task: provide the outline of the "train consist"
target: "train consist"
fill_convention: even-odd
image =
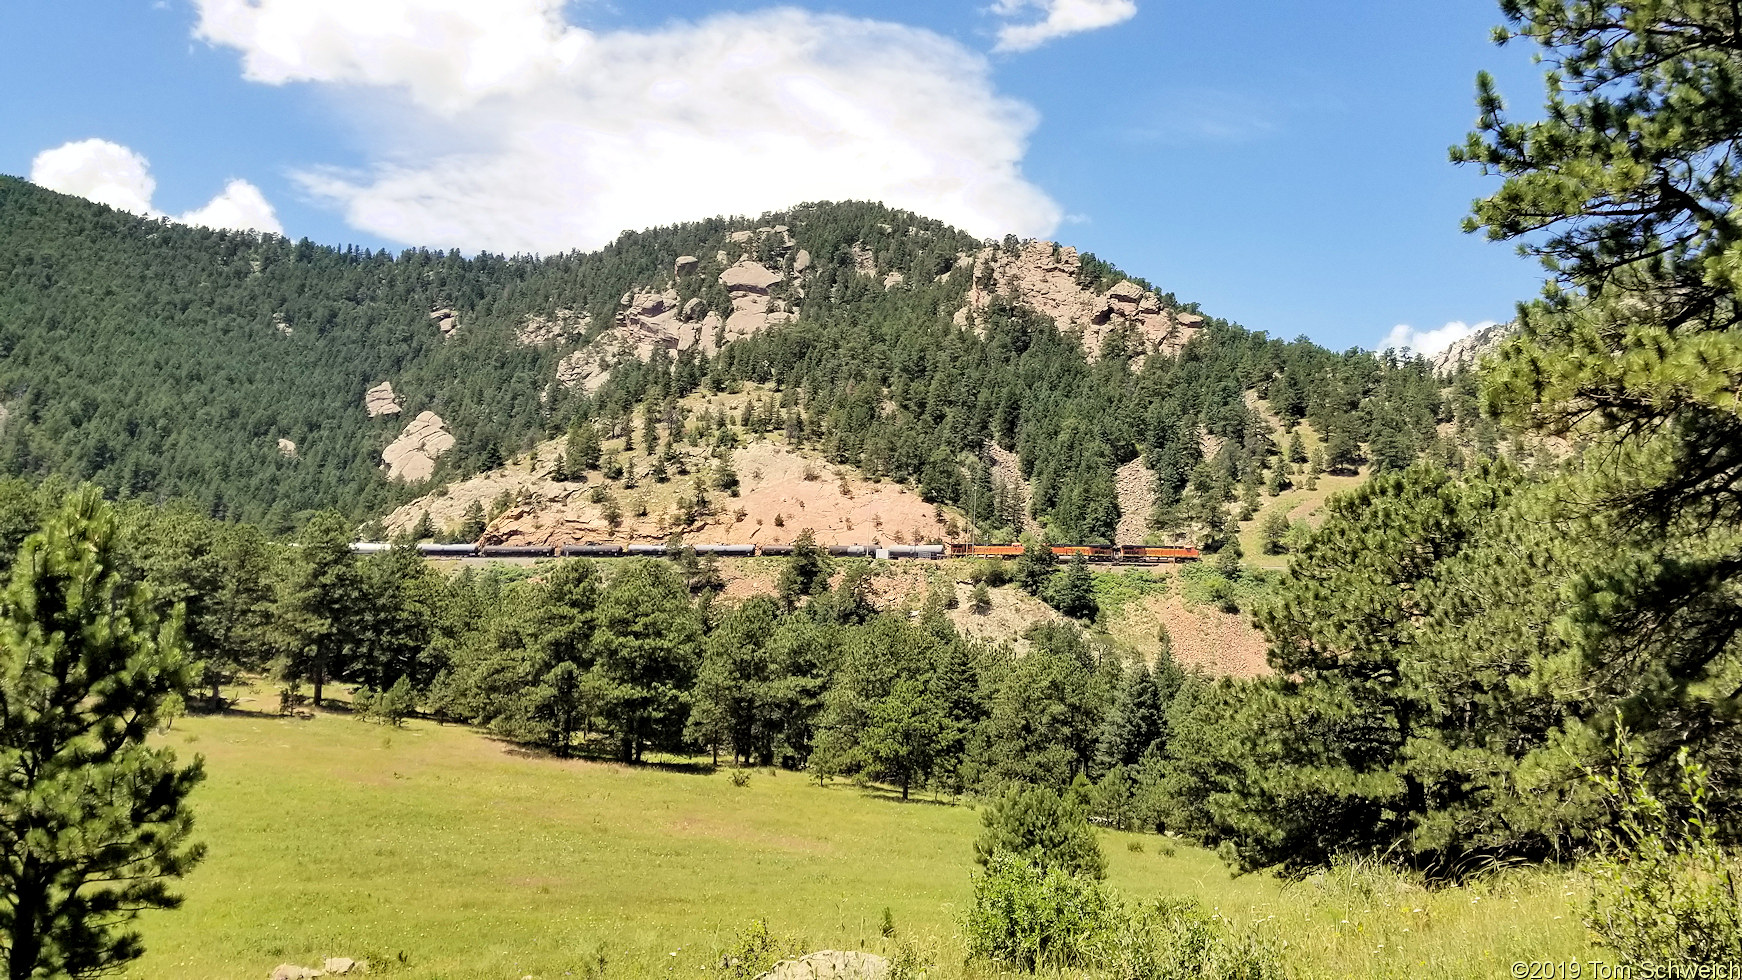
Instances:
[[[453,559],[475,557],[491,558],[612,557],[662,557],[670,550],[666,544],[572,544],[531,546],[419,543],[415,548],[426,557]],[[933,545],[830,545],[823,548],[832,556],[935,560],[950,557],[1016,557],[1023,553],[1023,545],[954,543]],[[1139,545],[1058,545],[1050,547],[1056,558],[1069,558],[1081,554],[1092,560],[1143,563],[1157,563],[1195,561],[1201,556],[1197,548],[1163,547]],[[793,553],[791,544],[732,545],[716,544],[683,545],[697,554],[725,557],[783,557]],[[364,554],[386,551],[391,545],[378,542],[353,543],[352,550]]]

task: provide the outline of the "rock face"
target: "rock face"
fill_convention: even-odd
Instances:
[[[391,382],[385,381],[367,390],[365,397],[365,405],[367,413],[371,418],[387,415],[399,415],[402,410],[396,399]]]
[[[801,957],[776,963],[770,971],[760,976],[757,980],[884,980],[889,974],[890,964],[886,958],[865,952],[824,950]]]
[[[606,383],[614,367],[631,359],[645,361],[657,350],[680,352],[696,349],[711,356],[729,341],[752,335],[772,325],[789,322],[798,316],[788,300],[773,295],[786,280],[784,273],[771,265],[782,264],[794,243],[785,226],[733,232],[729,237],[732,243],[760,248],[766,246],[775,257],[768,265],[746,255],[730,265],[726,252],[719,252],[719,260],[726,268],[719,278],[732,300],[732,314],[723,317],[697,296],[685,301],[675,287],[635,289],[623,295],[611,326],[584,348],[567,353],[557,364],[556,380],[561,386],[596,391]],[[533,338],[571,339],[584,331],[584,327],[561,336],[541,322],[538,330],[523,329],[524,343]],[[700,271],[700,260],[693,256],[681,256],[673,269],[680,277]],[[784,295],[802,298],[802,290],[795,282]]]
[[[1202,317],[1164,308],[1159,297],[1126,280],[1099,294],[1084,288],[1078,279],[1082,263],[1076,249],[1043,241],[1024,242],[1014,255],[998,247],[986,247],[973,257],[973,284],[968,294],[968,305],[955,315],[958,325],[976,324],[978,315],[999,295],[1011,296],[1052,319],[1060,330],[1078,333],[1090,360],[1098,359],[1109,336],[1123,331],[1133,347],[1134,362],[1153,354],[1175,356],[1201,328]]]
[[[408,424],[399,437],[383,451],[383,460],[389,471],[389,479],[416,482],[427,480],[433,473],[435,460],[453,448],[456,439],[445,429],[445,422],[433,412],[425,411]]]
[[[1497,351],[1501,345],[1512,333],[1515,327],[1511,324],[1492,324],[1466,337],[1454,342],[1443,351],[1428,360],[1437,374],[1450,374],[1462,365],[1474,365],[1483,357]]]
[[[430,319],[435,322],[438,328],[445,339],[451,336],[459,327],[459,320],[456,312],[448,308],[439,308],[431,311]]]
[[[584,335],[591,325],[591,316],[585,312],[579,313],[569,309],[557,309],[551,316],[529,315],[516,329],[516,341],[525,346],[535,346],[572,341]]]

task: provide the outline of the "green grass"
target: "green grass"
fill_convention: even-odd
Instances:
[[[984,972],[963,966],[956,912],[968,898],[975,810],[924,800],[903,804],[883,792],[759,769],[741,789],[721,770],[622,766],[528,756],[469,730],[416,721],[396,731],[327,713],[305,722],[258,713],[181,719],[166,738],[183,753],[203,753],[210,777],[194,796],[199,834],[211,853],[182,885],[186,906],[140,919],[149,953],[128,976],[185,980],[265,976],[280,961],[317,966],[326,955],[365,958],[393,977],[466,978],[580,975],[582,959],[602,950],[610,977],[707,977],[723,948],[755,917],[812,948],[889,949],[878,931],[883,907],[891,908],[898,936],[932,952],[935,977]],[[1112,884],[1126,896],[1193,895],[1236,921],[1279,931],[1304,976],[1498,976],[1516,958],[1589,957],[1558,875],[1525,874],[1474,890],[1420,891],[1384,875],[1341,875],[1293,886],[1260,875],[1233,879],[1211,853],[1148,835],[1103,833]]]
[[[1169,580],[1147,568],[1139,570],[1122,570],[1114,572],[1092,574],[1094,595],[1102,622],[1115,619],[1126,605],[1152,595],[1165,595],[1169,590]]]

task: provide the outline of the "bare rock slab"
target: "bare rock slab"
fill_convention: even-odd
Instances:
[[[455,438],[446,430],[444,420],[433,412],[425,411],[407,425],[399,437],[383,451],[383,462],[389,468],[389,479],[417,482],[429,479],[433,473],[435,460],[455,447]]]
[[[402,410],[398,403],[390,381],[384,381],[366,391],[365,398],[366,411],[371,418],[387,415],[398,415]]]
[[[769,972],[761,975],[757,980],[885,980],[889,973],[890,963],[885,957],[859,951],[823,950],[795,959],[778,962]]]

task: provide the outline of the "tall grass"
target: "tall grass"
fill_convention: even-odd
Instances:
[[[128,976],[185,980],[264,976],[280,961],[315,965],[326,955],[369,959],[378,974],[430,978],[719,976],[721,962],[756,919],[785,947],[861,949],[926,961],[931,978],[985,974],[987,967],[968,964],[959,921],[969,901],[978,815],[970,806],[895,801],[889,793],[764,769],[742,787],[694,760],[667,759],[642,768],[528,755],[470,730],[415,720],[392,730],[322,713],[309,721],[245,712],[181,719],[166,737],[183,752],[205,754],[210,778],[196,793],[197,837],[210,844],[210,856],[181,886],[187,905],[139,920],[149,952]],[[1292,884],[1261,876],[1235,877],[1208,851],[1143,835],[1101,831],[1110,887],[1131,902],[1189,898],[1236,928],[1262,930],[1298,977],[1494,977],[1518,959],[1593,958],[1578,920],[1584,897],[1565,873],[1501,873],[1469,887],[1434,891],[1377,867],[1352,865]],[[242,707],[269,707],[266,693]]]

